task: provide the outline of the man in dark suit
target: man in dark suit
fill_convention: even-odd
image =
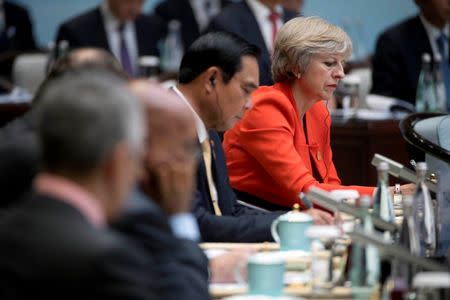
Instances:
[[[283,8],[281,4],[284,0],[244,0],[238,3],[231,4],[224,9],[221,13],[212,20],[207,31],[226,31],[234,33],[242,37],[251,43],[259,47],[261,54],[258,60],[260,75],[260,85],[269,85],[273,84],[271,72],[271,54],[276,33],[283,24],[292,18],[298,15],[297,13]]]
[[[416,3],[420,9],[420,15],[408,19],[388,29],[380,35],[376,44],[376,49],[373,57],[372,66],[373,67],[372,78],[373,83],[371,92],[377,94],[393,97],[415,104],[417,86],[419,75],[421,69],[422,55],[427,52],[431,57],[435,57],[438,53],[449,69],[448,42],[449,38],[450,2],[442,0],[415,0]],[[446,52],[441,55],[437,39],[444,36],[444,43],[443,48]],[[450,95],[450,84],[447,80],[447,95]]]
[[[159,55],[157,43],[165,34],[165,29],[162,21],[156,16],[148,16],[141,14],[141,10],[144,0],[104,0],[100,6],[94,9],[88,11],[65,22],[59,27],[56,39],[58,42],[66,40],[71,48],[86,47],[94,47],[106,49],[112,53],[122,64],[125,70],[129,75],[136,76],[139,74],[139,66],[138,61],[140,56]]]
[[[206,28],[211,18],[212,18],[231,1],[221,0],[164,0],[154,8],[154,14],[162,18],[166,25],[172,20],[178,20],[181,24],[181,32],[184,49],[187,49],[200,35]]]
[[[0,224],[0,299],[28,299],[33,297],[48,299],[158,299],[151,285],[159,280],[151,270],[153,263],[135,244],[120,237],[106,228],[106,223],[117,217],[134,183],[144,139],[144,119],[139,105],[127,91],[123,79],[106,72],[89,70],[68,74],[48,84],[41,93],[36,115],[37,136],[41,144],[43,170],[35,178],[32,189],[22,202],[3,215]]]
[[[31,20],[27,10],[23,7],[8,1],[0,1],[0,14],[4,17],[3,22],[0,22],[0,75],[10,80],[12,65],[15,57],[22,52],[36,50],[36,45],[33,33],[33,29]]]

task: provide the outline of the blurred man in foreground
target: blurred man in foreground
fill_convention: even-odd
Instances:
[[[122,217],[113,225],[116,229],[134,239],[144,247],[155,262],[155,268],[163,279],[158,286],[160,296],[165,299],[209,299],[208,282],[229,282],[234,280],[234,268],[243,262],[251,251],[247,250],[237,251],[217,257],[209,261],[210,278],[208,278],[208,260],[197,244],[201,239],[195,217],[190,213],[195,189],[195,173],[201,151],[198,144],[194,118],[188,107],[174,95],[156,84],[142,80],[130,82],[130,89],[140,100],[144,108],[148,133],[142,173],[139,187],[132,196]]]
[[[7,212],[0,222],[0,280],[2,284],[0,290],[0,299],[29,299],[33,297],[47,299],[157,299],[149,283],[157,282],[158,278],[151,271],[152,262],[133,245],[107,229],[105,224],[118,216],[135,181],[144,137],[143,117],[139,105],[127,91],[122,79],[110,73],[90,70],[68,74],[47,84],[39,96],[39,103],[35,114],[37,135],[40,146],[43,168],[34,179],[32,189],[22,202]]]

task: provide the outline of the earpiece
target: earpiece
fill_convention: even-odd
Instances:
[[[209,79],[212,86],[215,87],[215,77],[213,76],[211,76],[210,79]]]
[[[297,79],[300,79],[301,78],[301,74],[299,73],[296,75]]]

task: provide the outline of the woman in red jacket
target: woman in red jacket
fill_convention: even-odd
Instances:
[[[317,17],[298,17],[285,24],[278,33],[273,53],[272,74],[276,84],[272,86],[262,86],[252,94],[253,107],[236,126],[225,134],[224,147],[231,184],[241,198],[257,204],[262,200],[265,208],[291,207],[293,203],[299,203],[299,192],[307,192],[310,187],[317,186],[325,190],[344,189],[355,189],[361,194],[373,195],[374,187],[351,186],[342,186],[333,163],[330,142],[330,131],[331,119],[326,103],[332,96],[340,79],[344,77],[344,63],[351,53],[352,47],[351,40],[343,30]]]

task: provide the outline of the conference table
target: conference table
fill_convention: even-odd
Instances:
[[[305,281],[305,275],[310,273],[311,255],[288,255],[285,260],[286,264],[285,280],[287,277],[291,278],[289,283],[285,285],[284,292],[285,296],[290,296],[299,297],[299,299],[352,299],[352,289],[347,286],[336,286],[326,292],[317,293],[312,290],[310,283]],[[258,251],[265,252],[271,251],[279,253],[279,246],[275,243],[204,243],[200,245],[204,250],[230,250],[242,248],[252,248]],[[221,299],[229,296],[244,295],[247,293],[247,285],[236,283],[214,284],[210,285],[210,294],[213,299]],[[340,268],[345,269],[345,265],[347,261],[347,251],[345,255],[334,257],[333,262],[334,269]],[[376,293],[376,289],[370,289],[371,294]],[[295,282],[296,277],[301,281]],[[347,246],[351,243],[347,240]]]
[[[312,257],[311,252],[293,251],[280,251],[279,244],[266,242],[264,243],[203,243],[199,245],[205,252],[218,250],[223,252],[239,249],[253,249],[258,252],[270,252],[281,254],[285,262],[286,269],[284,295],[296,297],[300,299],[334,299],[338,300],[351,299],[379,299],[380,286],[376,286],[368,288],[360,287],[353,289],[349,286],[348,277],[350,266],[348,265],[349,259],[350,246],[352,242],[348,235],[344,234],[335,240],[334,245],[339,245],[335,249],[332,261],[333,269],[333,283],[334,287],[324,292],[314,292],[311,286],[311,267]],[[230,296],[243,295],[247,294],[248,290],[246,284],[238,283],[218,284],[212,283],[209,288],[212,299],[222,299]],[[344,232],[352,232],[355,224],[355,218],[342,212],[340,216],[342,220],[342,228]],[[403,219],[403,211],[396,206],[396,223],[399,227]],[[322,254],[329,258],[330,252],[326,255],[324,250]],[[322,255],[320,251],[314,255]]]

